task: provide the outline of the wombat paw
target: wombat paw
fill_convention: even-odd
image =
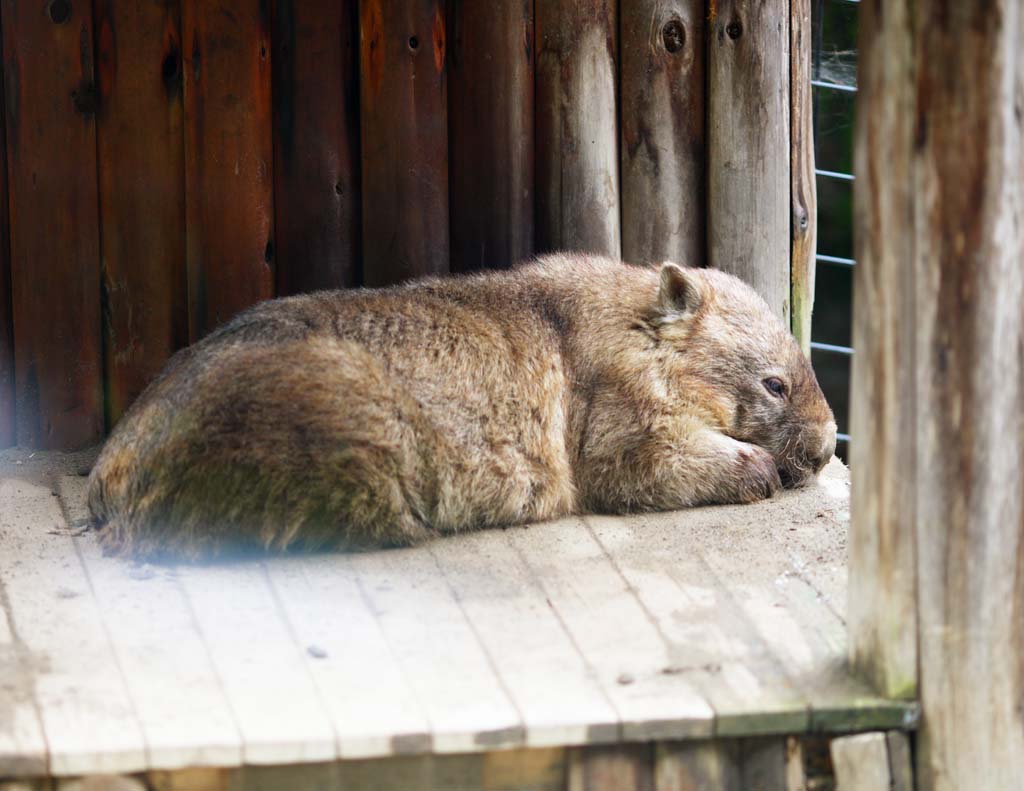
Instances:
[[[739,502],[753,502],[771,497],[782,485],[774,458],[769,452],[758,446],[745,444],[738,452],[738,467],[737,486]]]

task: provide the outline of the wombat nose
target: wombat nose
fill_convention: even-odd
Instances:
[[[816,473],[823,469],[834,454],[836,446],[837,435],[835,423],[831,423],[825,433],[821,449],[818,455],[810,459]]]

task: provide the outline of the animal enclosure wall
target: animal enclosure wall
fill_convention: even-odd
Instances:
[[[668,259],[728,269],[750,280],[807,344],[813,281],[814,180],[809,128],[809,0],[333,0],[185,0],[146,4],[119,0],[0,0],[4,107],[0,195],[0,445],[73,448],[99,441],[171,354],[257,300],[313,289],[388,284],[418,275],[504,266],[551,248],[589,250],[640,263]]]

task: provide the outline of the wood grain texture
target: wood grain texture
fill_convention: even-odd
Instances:
[[[815,292],[817,208],[812,108],[811,63],[812,35],[811,0],[790,0],[790,189],[791,279],[792,331],[805,354],[810,356],[811,324]]]
[[[1019,176],[1024,169],[1024,60],[1018,54],[1024,32],[1024,12],[1019,3],[1003,0],[951,5],[931,0],[915,4],[913,16],[915,112],[913,162],[915,204],[913,242],[916,355],[916,502],[920,693],[924,715],[917,755],[920,787],[926,791],[970,788],[1011,788],[1024,776],[1024,592],[1024,290],[1024,187]],[[910,86],[906,74],[892,87],[898,92]]]
[[[363,207],[363,283],[372,286],[386,285],[417,276],[449,271],[449,215],[447,105],[447,38],[443,0],[360,0],[360,74]]]
[[[654,791],[654,754],[652,744],[641,744],[583,747],[568,751],[566,791],[621,791],[626,788],[632,791]]]
[[[913,241],[914,190],[910,157],[914,119],[910,15],[905,3],[862,3],[859,20],[861,35],[859,89],[855,141],[855,241],[853,343],[857,351],[852,365],[851,434],[852,510],[848,612],[851,662],[886,696],[914,698],[917,684],[917,626],[916,622],[914,504],[915,446],[915,386]]]
[[[617,132],[617,3],[612,0],[559,0],[537,4],[536,15],[537,46],[536,97],[537,200],[537,247],[542,251],[561,249],[582,250],[620,258],[621,252],[618,137]]]
[[[11,290],[9,200],[5,112],[5,89],[4,80],[0,79],[0,449],[14,445],[16,441],[15,412],[15,366]],[[0,19],[0,41],[2,41],[2,19]]]
[[[705,114],[705,3],[697,0],[621,0],[620,27],[622,258],[632,262],[655,262],[670,260],[686,265],[702,266],[706,263]]]
[[[886,734],[879,732],[873,732],[837,738],[832,741],[830,748],[837,786],[844,791],[890,791],[891,785],[886,738]]]
[[[108,424],[113,425],[147,384],[155,377],[171,354],[188,342],[187,284],[185,266],[185,196],[182,65],[179,6],[175,3],[139,3],[122,0],[96,0],[94,16],[97,30],[99,214],[104,303],[104,342]]]
[[[730,740],[714,741],[662,742],[656,745],[655,774],[655,788],[660,791],[741,791],[737,743]]]
[[[888,731],[886,735],[886,741],[890,774],[891,791],[914,791],[913,759],[909,735],[901,731]]]
[[[327,1],[273,0],[273,85],[275,254],[278,295],[352,286],[358,283],[361,218],[359,193],[358,46],[358,17],[356,0]]]
[[[183,0],[182,24],[185,58],[186,184],[187,240],[190,338],[193,342],[246,307],[274,295],[273,201],[270,26],[269,6],[260,0]]]
[[[789,0],[719,0],[708,40],[708,257],[710,265],[741,277],[761,294],[774,312],[788,324],[790,312],[790,161]]]
[[[486,4],[471,0],[449,0],[449,157],[451,216],[451,269],[457,271],[490,268],[506,268],[531,256],[534,248],[534,0],[493,0]]]
[[[81,448],[100,439],[103,429],[99,245],[96,203],[97,182],[92,3],[76,3],[48,15],[43,7],[6,0],[2,3],[8,175],[11,226],[10,255],[13,325],[16,338],[15,365],[17,440],[22,445],[51,448]]]

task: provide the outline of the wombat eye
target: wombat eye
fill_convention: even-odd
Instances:
[[[775,377],[770,377],[762,381],[765,388],[774,395],[781,397],[785,395],[785,385],[781,380]]]

